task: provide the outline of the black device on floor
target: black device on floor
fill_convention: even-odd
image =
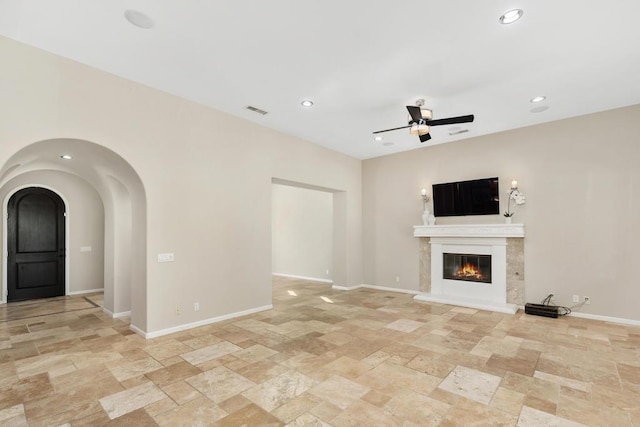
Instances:
[[[558,310],[558,306],[552,305],[537,304],[529,303],[525,303],[525,313],[528,314],[541,316],[545,317],[558,318],[559,315]]]

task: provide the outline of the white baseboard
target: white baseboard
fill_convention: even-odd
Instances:
[[[139,335],[146,338],[146,334],[144,331],[132,324],[130,324],[129,329]]]
[[[515,314],[518,310],[519,307],[515,304],[503,303],[498,303],[489,301],[477,300],[468,298],[454,297],[450,297],[439,295],[435,295],[428,293],[419,293],[414,298],[415,300],[429,302],[466,307],[476,309],[498,312],[508,314]]]
[[[276,276],[290,278],[320,282],[327,283],[333,283],[333,280],[329,279],[318,278],[312,277],[302,276],[289,274],[281,273],[272,273],[273,276]]]
[[[640,326],[640,320],[636,320],[623,318],[614,317],[598,315],[576,312],[571,312],[569,316],[588,319],[595,320],[603,321],[613,323],[623,324],[627,325]]]
[[[636,326],[640,326],[640,320],[622,318],[590,314],[573,311],[567,316],[588,319],[620,324]],[[525,310],[525,306],[519,306],[519,309],[523,311]]]
[[[103,312],[110,316],[112,318],[119,318],[131,316],[131,311],[128,311],[115,313],[103,307]]]
[[[145,332],[130,324],[130,329],[140,335],[147,339],[150,339],[183,331],[202,326],[208,325],[214,323],[260,312],[273,309],[273,305],[269,304],[269,305],[234,313],[190,323],[151,332]]]
[[[91,293],[104,292],[104,288],[101,288],[97,289],[87,290],[75,291],[71,291],[66,294],[70,296],[77,295],[87,294]]]
[[[333,289],[337,290],[346,291],[356,290],[362,288],[362,285],[357,285],[350,287],[341,286],[337,285],[333,285],[332,288]]]
[[[420,293],[420,291],[408,290],[406,289],[389,287],[370,285],[365,284],[356,285],[351,287],[347,287],[335,285],[332,286],[332,289],[344,291],[348,291],[355,290],[363,288],[367,288],[372,289],[384,291],[404,293],[415,295]]]
[[[362,288],[366,288],[384,291],[395,292],[410,294],[415,295],[420,294],[420,291],[397,288],[391,287],[379,286],[363,284],[361,286]]]

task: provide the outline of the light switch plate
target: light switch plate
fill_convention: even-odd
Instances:
[[[166,262],[173,262],[174,260],[174,253],[162,253],[157,255],[157,260],[159,263]]]

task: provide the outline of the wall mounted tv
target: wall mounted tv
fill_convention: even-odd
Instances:
[[[433,184],[432,188],[434,211],[434,216],[439,217],[454,216],[477,215],[490,215],[499,214],[499,200],[498,177],[438,184]]]

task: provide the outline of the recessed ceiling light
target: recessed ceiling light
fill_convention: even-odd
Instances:
[[[376,141],[382,141],[383,139],[383,137],[378,135],[379,136],[377,136],[373,139]]]
[[[153,28],[155,24],[153,20],[148,16],[141,12],[136,10],[126,10],[124,13],[125,18],[133,25],[139,28],[145,29],[149,29]]]
[[[547,106],[539,106],[530,110],[531,113],[540,113],[545,111],[549,109],[549,107]]]
[[[62,155],[59,157],[65,160],[71,160],[72,158],[72,156],[70,155],[68,155],[64,154],[66,155]]]
[[[314,105],[313,101],[309,100],[303,100],[302,102],[301,100],[301,105],[306,108],[309,108],[313,106]]]
[[[532,103],[538,103],[544,101],[546,98],[546,96],[536,96],[529,101]]]
[[[514,9],[507,12],[506,12],[501,16],[500,16],[499,20],[501,24],[510,24],[515,22],[519,20],[523,15],[523,10],[519,9]]]

